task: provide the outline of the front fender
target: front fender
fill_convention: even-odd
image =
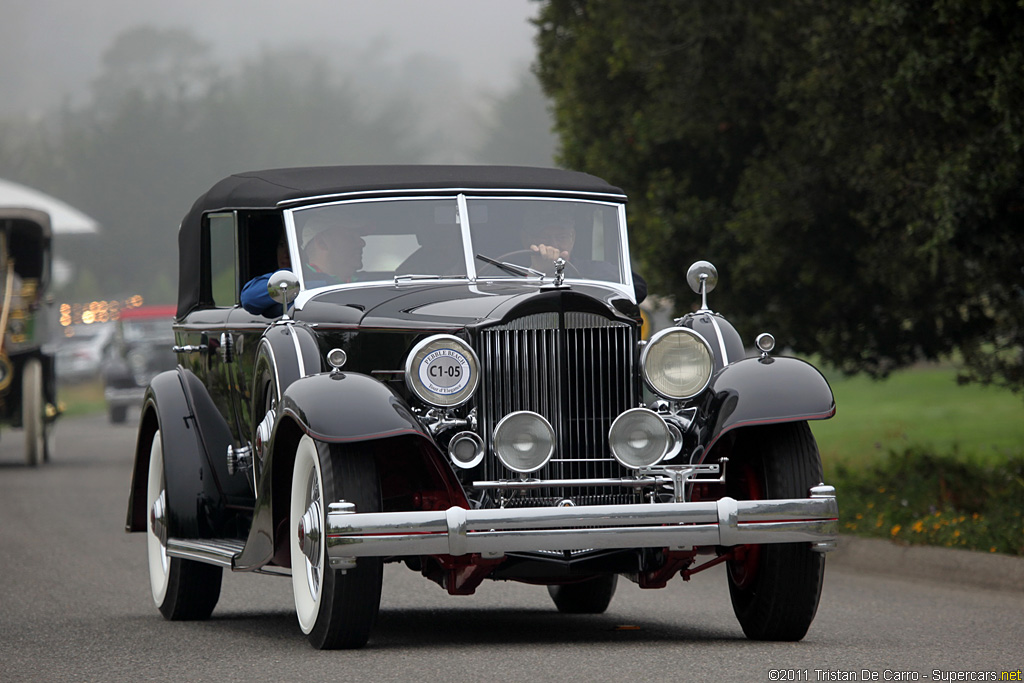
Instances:
[[[270,562],[288,567],[288,500],[295,448],[303,433],[318,441],[337,443],[371,442],[377,459],[383,498],[391,505],[429,504],[433,500],[443,501],[443,509],[452,505],[469,506],[465,493],[433,437],[424,429],[406,403],[383,383],[365,374],[338,371],[297,378],[283,391],[265,465],[267,475],[261,479],[253,522],[244,551],[234,562],[235,570],[254,570]]]
[[[348,372],[331,372],[305,377],[295,381],[284,391],[281,404],[282,412],[298,421],[304,431],[316,440],[330,442],[364,441],[404,435],[416,435],[432,440],[404,401],[383,383],[368,375]]]
[[[707,428],[705,454],[720,437],[734,429],[753,425],[825,419],[832,417],[836,411],[834,396],[827,381],[815,367],[799,359],[784,357],[747,358],[729,365],[716,374],[708,391],[706,411],[710,418]]]

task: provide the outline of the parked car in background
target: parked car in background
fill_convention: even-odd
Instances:
[[[51,454],[51,427],[58,415],[53,353],[50,347],[50,301],[47,291],[50,282],[52,246],[50,217],[47,213],[32,209],[0,207],[0,334],[0,424],[24,428],[26,464],[35,466],[48,460]]]
[[[104,396],[107,404],[109,418],[112,423],[125,422],[129,408],[140,407],[145,390],[152,378],[161,372],[173,369],[178,361],[172,348],[175,342],[172,324],[175,312],[175,306],[142,306],[123,310],[115,324],[115,330],[103,362]]]
[[[152,598],[166,619],[207,619],[218,601],[223,570],[290,575],[298,626],[316,648],[354,648],[366,643],[379,608],[383,563],[400,563],[454,595],[472,594],[484,580],[512,580],[546,586],[559,612],[599,614],[608,608],[620,576],[652,590],[724,562],[734,613],[748,638],[799,641],[814,619],[822,585],[825,552],[836,546],[838,511],[834,488],[823,484],[820,457],[807,421],[834,415],[833,393],[819,371],[802,360],[773,356],[771,335],[757,337],[758,354],[748,358],[738,331],[707,303],[719,277],[713,265],[699,261],[688,270],[698,306],[644,342],[638,297],[630,261],[624,192],[593,176],[558,169],[455,166],[295,168],[243,173],[221,180],[196,202],[179,227],[179,295],[174,326],[179,367],[152,378],[143,401],[126,522],[127,531],[146,532]]]
[[[57,342],[56,357],[56,377],[59,382],[70,384],[86,382],[100,377],[105,354],[115,332],[115,325],[110,322],[95,322],[93,323],[76,323],[65,328],[63,338]]]

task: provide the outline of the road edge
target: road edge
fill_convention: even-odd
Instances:
[[[829,553],[827,564],[852,570],[891,576],[909,577],[981,588],[1024,592],[1024,557],[1019,557],[944,547],[903,545],[882,539],[841,535],[836,550]]]

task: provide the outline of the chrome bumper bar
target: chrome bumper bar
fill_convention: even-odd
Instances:
[[[696,546],[729,546],[745,544],[810,542],[815,550],[825,552],[834,549],[838,535],[838,507],[833,486],[813,486],[810,498],[740,501],[727,497],[716,501],[592,506],[465,510],[454,506],[445,511],[358,513],[352,504],[344,501],[330,504],[326,519],[326,543],[332,568],[350,567],[356,557],[481,554],[486,557],[499,557],[506,552],[577,549],[618,549],[648,547],[689,548]]]
[[[141,404],[145,394],[145,387],[127,388],[108,388],[104,389],[104,397],[107,402],[122,403]]]

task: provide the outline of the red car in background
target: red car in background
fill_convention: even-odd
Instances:
[[[112,423],[123,423],[126,419],[129,408],[141,405],[145,390],[152,378],[161,372],[175,368],[177,363],[173,350],[174,336],[171,325],[175,314],[175,306],[143,306],[122,311],[117,322],[114,337],[108,347],[103,369],[105,394],[109,417]]]

